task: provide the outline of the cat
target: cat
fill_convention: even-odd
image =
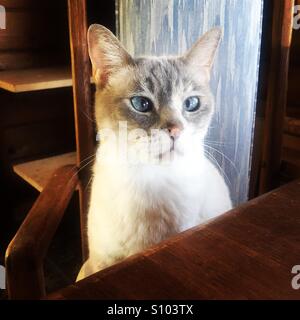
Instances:
[[[221,28],[214,28],[204,34],[185,54],[178,56],[133,58],[110,31],[103,26],[94,24],[88,29],[88,47],[96,86],[95,103],[95,117],[100,137],[100,142],[93,171],[87,233],[88,237],[89,257],[80,270],[77,281],[110,266],[171,236],[219,215],[232,208],[229,190],[223,178],[215,166],[205,155],[203,141],[208,129],[214,110],[214,101],[209,85],[211,68],[221,37]],[[137,133],[127,140],[127,152],[134,155],[130,158],[116,153],[116,139],[109,137],[113,135],[120,140],[120,124],[126,124],[126,131]],[[147,150],[144,154],[151,156],[138,158],[136,151]],[[145,143],[145,136],[151,137],[151,143]],[[112,134],[105,135],[105,129]]]

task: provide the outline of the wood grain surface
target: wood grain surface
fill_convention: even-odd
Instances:
[[[61,167],[68,165],[76,165],[76,152],[70,152],[72,153],[67,153],[59,155],[36,160],[18,164],[13,166],[13,171],[21,177],[36,189],[40,192],[43,190],[55,172],[57,170]]]
[[[53,68],[39,68],[4,71],[0,72],[0,88],[7,90],[14,93],[41,90],[58,88],[65,87],[72,87],[72,79],[71,72],[70,68],[66,67],[55,67]]]
[[[294,265],[300,265],[300,181],[296,181],[246,203],[205,224],[196,227],[178,235],[144,252],[106,269],[49,296],[48,299],[300,299],[300,291],[292,288],[291,281],[294,276],[291,272]]]

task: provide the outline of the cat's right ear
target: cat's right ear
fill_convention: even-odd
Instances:
[[[132,58],[112,32],[103,26],[98,24],[94,24],[89,27],[87,36],[88,44],[89,55],[92,63],[93,70],[93,74],[95,81],[98,86],[103,88],[106,84],[111,74],[112,74],[122,67],[134,63]]]
[[[211,70],[216,52],[220,43],[222,35],[222,29],[218,27],[215,27],[204,34],[183,56],[184,62],[194,70],[199,70],[199,68],[206,70],[209,74]]]

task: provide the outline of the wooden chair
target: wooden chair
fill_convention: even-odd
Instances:
[[[13,239],[8,247],[6,254],[7,290],[10,299],[39,299],[45,296],[45,287],[43,271],[43,261],[50,243],[61,220],[74,191],[78,188],[80,201],[81,227],[83,258],[87,258],[87,248],[85,235],[87,200],[84,192],[89,178],[89,166],[79,171],[80,163],[94,153],[94,145],[95,137],[92,124],[91,97],[90,82],[91,72],[86,40],[87,28],[86,0],[68,0],[69,32],[70,38],[72,69],[74,109],[76,134],[77,160],[77,165],[66,165],[57,170],[44,188]]]

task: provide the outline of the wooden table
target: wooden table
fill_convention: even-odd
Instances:
[[[123,262],[93,275],[79,282],[49,296],[48,299],[300,299],[300,291],[292,288],[291,281],[294,276],[291,272],[294,265],[300,265],[300,180],[284,186],[272,192],[255,199],[203,225],[198,226],[174,237],[142,253],[129,258]]]

